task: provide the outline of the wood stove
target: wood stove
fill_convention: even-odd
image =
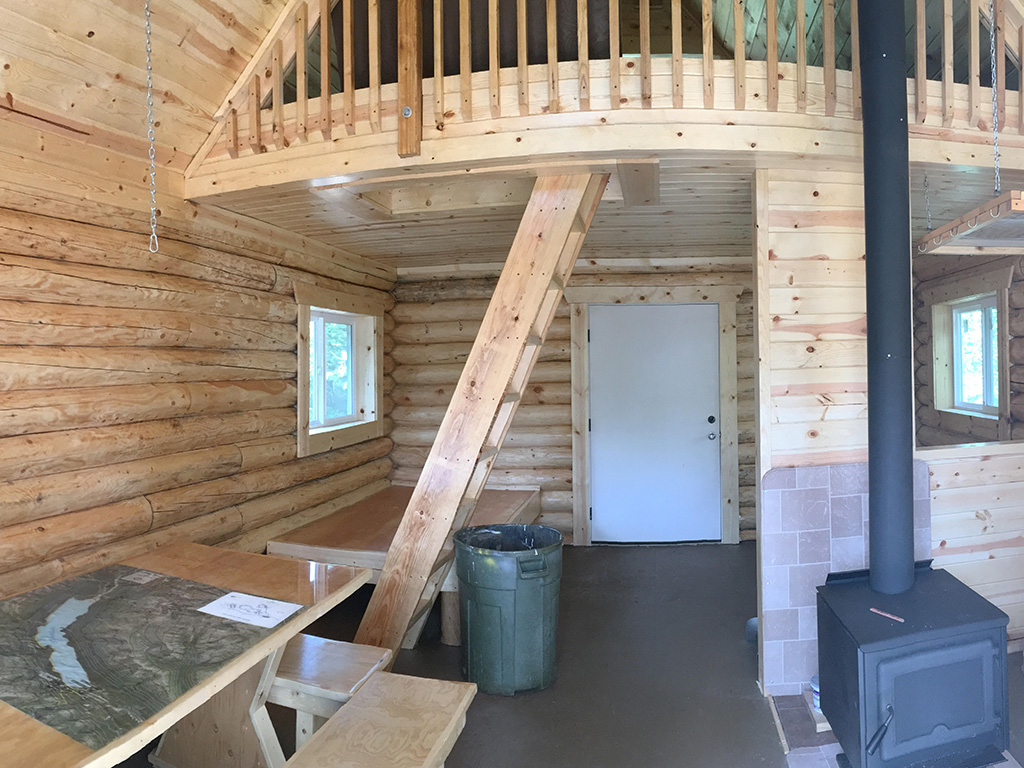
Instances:
[[[855,768],[978,768],[1000,762],[1008,743],[1006,649],[1007,615],[948,573],[913,561],[913,420],[910,225],[904,3],[891,0],[861,0],[858,15],[861,40],[867,315],[870,571],[830,575],[817,594],[820,703],[845,754],[839,757]]]

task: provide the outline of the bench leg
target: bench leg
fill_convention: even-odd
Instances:
[[[284,652],[283,645],[268,658],[251,704],[249,710],[255,732],[259,741],[268,768],[283,768],[285,761],[284,753],[266,707],[268,697],[275,680],[280,662]]]
[[[443,644],[450,646],[461,646],[461,622],[459,596],[457,592],[442,592],[440,596],[441,602],[441,639]]]

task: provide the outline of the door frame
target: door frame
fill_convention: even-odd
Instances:
[[[589,389],[589,355],[587,341],[589,323],[588,304],[718,304],[720,340],[719,353],[722,544],[739,543],[737,383],[736,304],[744,290],[742,286],[567,286],[563,294],[570,307],[571,346],[572,477],[573,495],[573,542],[577,545],[592,544],[589,514],[590,506],[590,476],[588,422],[590,418]]]

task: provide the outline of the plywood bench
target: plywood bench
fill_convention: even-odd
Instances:
[[[441,768],[464,726],[466,712],[476,692],[476,684],[411,677],[378,671],[354,694],[351,700],[327,721],[285,764],[285,768]]]
[[[389,665],[392,654],[392,650],[299,634],[286,647],[267,698],[269,702],[296,710],[296,748],[300,747],[322,723],[347,702],[372,675]]]
[[[370,568],[372,572],[371,583],[375,583],[383,566],[388,550],[407,507],[414,488],[406,486],[392,486],[346,508],[268,541],[267,553],[326,563]],[[467,525],[531,524],[540,516],[540,495],[538,489],[485,489]],[[442,587],[442,640],[449,645],[459,645],[459,625],[456,575],[452,567]]]

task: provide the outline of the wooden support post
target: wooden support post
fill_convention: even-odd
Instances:
[[[766,71],[767,75],[766,94],[767,107],[769,111],[778,111],[778,78],[779,74],[778,65],[778,23],[777,0],[767,0],[765,8],[767,40],[767,52]]]
[[[610,68],[609,72],[610,105],[613,110],[621,107],[621,74],[620,70],[621,62],[620,39],[619,6],[618,0],[608,0],[609,6],[609,26]]]
[[[855,119],[861,119],[862,112],[861,73],[859,51],[860,42],[859,37],[859,27],[858,0],[850,0],[851,26],[852,81],[853,95],[853,115]]]
[[[836,89],[836,51],[835,28],[835,0],[823,0],[822,7],[823,37],[823,56],[825,99],[825,116],[835,116],[837,94]]]
[[[437,574],[451,564],[451,532],[469,517],[495,456],[481,452],[485,445],[500,448],[521,389],[529,377],[539,347],[527,342],[539,329],[541,340],[550,324],[604,188],[608,176],[575,175],[538,178],[505,265],[456,389],[389,551],[377,585],[356,636],[356,642],[398,650],[412,622],[425,607],[421,599],[432,601],[436,594],[423,597],[431,583],[438,583]]]
[[[369,86],[368,90],[369,108],[369,120],[372,132],[379,133],[381,129],[381,62],[380,39],[380,5],[379,0],[368,0],[368,44],[369,66]],[[417,19],[420,12],[417,10]]]
[[[355,82],[354,71],[355,67],[354,54],[354,0],[341,0],[344,4],[342,12],[342,58],[343,109],[346,132],[350,135],[355,133]]]
[[[308,75],[306,39],[308,18],[306,4],[302,3],[296,8],[294,33],[295,39],[296,105],[296,137],[300,142],[307,139],[308,100]]]
[[[250,147],[255,154],[263,153],[262,135],[260,78],[257,73],[250,81],[248,102],[249,120],[248,130]]]
[[[471,30],[471,5],[470,0],[459,0],[459,33],[460,55],[460,85],[462,104],[461,111],[463,122],[471,122],[473,118],[472,97],[472,89]]]
[[[797,111],[802,113],[807,111],[807,64],[806,15],[805,0],[796,0],[795,34],[796,38],[797,95]]]
[[[683,107],[683,46],[682,23],[682,0],[672,0],[671,7],[672,66],[672,83],[673,107],[679,109]]]
[[[740,110],[745,109],[746,91],[745,42],[745,31],[744,8],[742,0],[733,0],[734,26],[734,73],[735,109]]]
[[[433,62],[434,118],[436,127],[442,127],[446,120],[445,113],[445,102],[444,41],[443,8],[444,0],[433,0]]]
[[[527,0],[516,0],[517,38],[517,76],[519,111],[521,116],[529,115],[529,80],[527,34]]]
[[[398,153],[401,158],[420,155],[423,122],[422,107],[422,25],[421,0],[398,0]]]
[[[713,0],[702,0],[702,36],[703,64],[703,95],[704,107],[708,109],[714,109],[714,51]]]
[[[498,0],[488,0],[488,65],[489,95],[491,118],[499,118],[501,113],[500,98],[500,68],[499,5]]]
[[[942,77],[943,109],[943,125],[947,127],[952,125],[954,114],[954,67],[953,60],[954,54],[953,31],[953,0],[943,0],[942,45],[942,58],[943,62]]]
[[[320,121],[319,130],[324,141],[330,141],[332,136],[331,93],[331,81],[330,77],[331,65],[330,39],[331,35],[331,0],[320,0],[319,6],[320,10]]]
[[[548,97],[548,108],[550,113],[556,113],[560,111],[557,41],[557,0],[546,0],[546,25]]]
[[[577,41],[578,77],[579,107],[580,111],[590,111],[590,70],[589,47],[588,5],[587,0],[577,0],[577,26],[578,30]]]
[[[283,98],[283,44],[281,40],[277,40],[272,49],[272,139],[275,149],[281,149],[287,145],[284,135]]]
[[[228,112],[226,118],[226,140],[227,154],[232,158],[237,158],[239,153],[238,125],[237,124],[237,113],[236,109],[232,108]]]
[[[915,31],[915,80],[916,102],[916,118],[918,123],[923,123],[926,119],[928,110],[927,87],[927,52],[926,7],[925,0],[916,0]]]
[[[650,0],[640,0],[639,18],[640,30],[640,75],[641,105],[643,109],[652,107],[651,62],[651,36],[650,13]]]

